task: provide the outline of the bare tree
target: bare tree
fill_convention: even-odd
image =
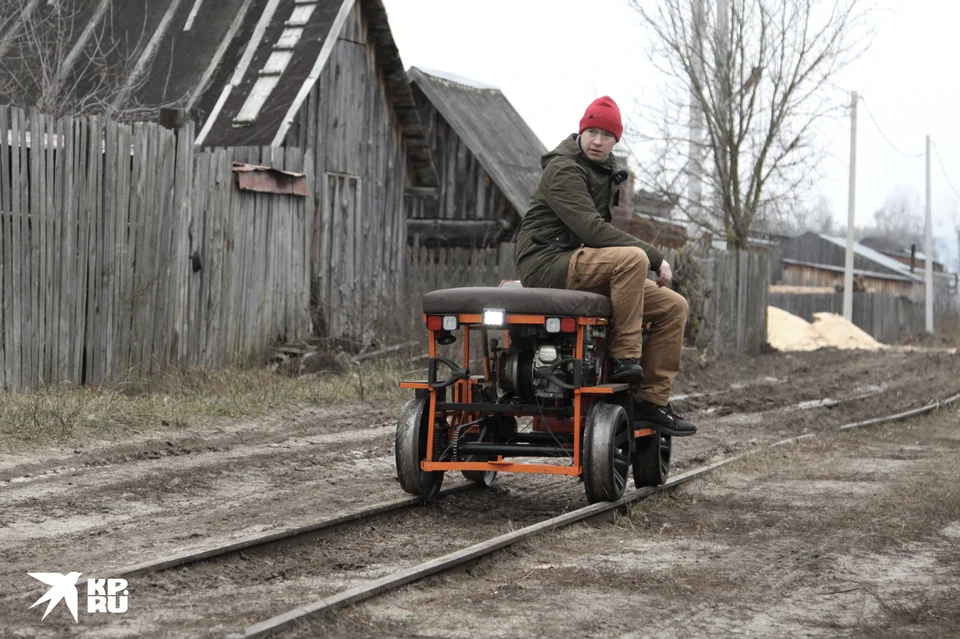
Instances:
[[[919,248],[924,246],[924,223],[923,210],[919,195],[910,189],[899,188],[889,194],[881,207],[874,212],[874,221],[872,225],[855,229],[855,236],[858,240],[864,240],[876,248],[899,251],[909,250],[911,244],[915,244]]]
[[[831,205],[829,199],[825,195],[820,195],[809,204],[796,206],[775,215],[758,216],[753,228],[762,234],[773,234],[795,236],[810,231],[827,235],[832,235],[836,229]]]
[[[146,24],[132,41],[125,35],[117,38],[112,32],[109,17],[110,2],[86,3],[81,0],[0,0],[0,101],[20,106],[34,106],[44,113],[56,116],[105,113],[120,119],[140,119],[153,116],[160,105],[142,105],[131,97],[147,78],[146,72],[134,77],[133,71],[142,53]]]
[[[815,136],[817,122],[842,105],[829,90],[830,78],[867,48],[872,34],[867,19],[871,9],[861,0],[720,0],[716,3],[693,0],[630,0],[651,35],[651,59],[667,80],[658,94],[662,102],[649,110],[648,124],[657,133],[640,137],[654,146],[655,163],[644,168],[643,180],[656,190],[675,193],[686,192],[680,208],[689,218],[725,238],[731,247],[746,248],[749,231],[762,219],[788,216],[814,175],[823,152]]]

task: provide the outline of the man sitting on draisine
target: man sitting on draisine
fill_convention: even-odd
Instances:
[[[557,148],[541,157],[543,172],[517,234],[517,270],[523,286],[576,289],[603,294],[612,300],[612,320],[608,335],[607,351],[611,359],[610,380],[634,382],[636,396],[634,418],[649,423],[665,435],[684,436],[696,433],[696,426],[678,415],[669,404],[672,384],[679,370],[684,329],[688,311],[687,301],[666,286],[672,281],[671,267],[658,249],[610,225],[613,207],[618,203],[620,185],[627,176],[617,165],[612,152],[623,131],[619,107],[607,95],[590,103],[579,123],[579,135],[570,134]],[[641,367],[642,323],[653,322],[647,338]],[[647,270],[656,272],[656,284],[646,278]]]

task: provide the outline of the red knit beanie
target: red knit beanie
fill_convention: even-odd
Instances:
[[[623,129],[619,108],[612,98],[604,96],[593,101],[587,108],[580,122],[579,134],[589,128],[596,128],[611,132],[619,143]]]

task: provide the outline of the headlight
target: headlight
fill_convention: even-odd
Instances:
[[[502,326],[504,323],[505,315],[505,311],[501,309],[484,309],[483,314],[483,324],[490,326]]]

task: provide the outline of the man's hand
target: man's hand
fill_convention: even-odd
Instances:
[[[667,286],[672,280],[672,271],[669,263],[663,260],[657,272],[658,275],[657,280],[657,286],[662,287]]]

